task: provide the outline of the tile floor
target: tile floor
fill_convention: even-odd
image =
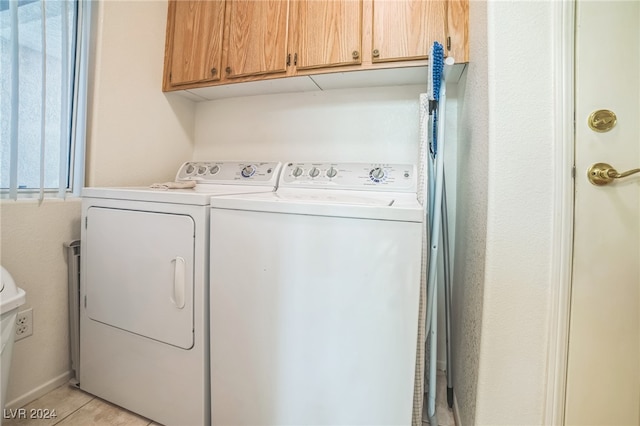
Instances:
[[[24,411],[6,410],[2,421],[2,426],[141,426],[161,426],[159,424],[86,393],[70,384],[66,384],[55,389],[24,407]],[[442,373],[438,378],[438,399],[436,407],[439,426],[455,426],[452,410],[448,408],[446,401],[446,377]],[[37,410],[55,410],[55,418],[29,418],[33,414],[46,414],[46,411]],[[427,421],[422,425],[429,425]]]
[[[447,402],[447,389],[446,376],[444,372],[438,371],[437,377],[436,408],[436,415],[439,426],[455,426],[455,421],[452,409],[449,408]],[[429,422],[424,419],[428,419],[426,408],[426,402],[423,408],[423,425],[429,425]]]
[[[70,384],[66,384],[53,390],[36,400],[25,406],[23,412],[5,410],[2,422],[2,426],[50,426],[54,425],[61,426],[160,426],[150,420],[116,406],[82,391]],[[55,409],[55,418],[30,418],[39,415],[47,414],[47,409],[49,414]]]

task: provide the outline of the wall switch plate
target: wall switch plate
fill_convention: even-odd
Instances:
[[[15,341],[19,340],[32,335],[33,333],[33,312],[32,307],[28,309],[23,311],[18,312],[16,320]]]

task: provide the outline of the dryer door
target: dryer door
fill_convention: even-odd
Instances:
[[[85,253],[87,257],[83,277],[86,281],[86,308],[89,318],[120,329],[185,349],[193,347],[193,310],[194,220],[189,216],[184,215],[92,207],[87,211],[86,238],[83,244],[87,244]]]

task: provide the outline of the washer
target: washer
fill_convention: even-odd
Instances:
[[[280,163],[206,162],[188,162],[181,167],[175,180],[179,182],[197,181],[196,188],[157,190],[146,188],[87,188],[83,190],[82,212],[80,340],[80,388],[86,391],[165,425],[205,425],[210,423],[208,280],[210,202],[212,195],[275,191]]]
[[[423,210],[416,198],[416,171],[413,165],[374,164],[290,163],[283,168],[277,191],[273,193],[216,197],[211,202],[211,283],[210,287],[212,415],[212,425],[411,425],[418,326]]]

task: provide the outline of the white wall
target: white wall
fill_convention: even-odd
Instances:
[[[193,151],[193,137],[195,104],[175,93],[164,94],[161,89],[164,54],[167,7],[167,1],[145,0],[141,1],[107,1],[93,2],[97,11],[93,29],[95,37],[93,87],[89,110],[89,140],[87,152],[87,186],[114,186],[143,185],[172,180],[180,164],[190,159]]]
[[[485,2],[470,2],[470,50],[471,60],[460,83],[460,115],[458,137],[458,182],[455,251],[455,263],[453,275],[452,304],[452,341],[454,389],[458,411],[458,423],[467,426],[476,424],[476,405],[480,356],[481,327],[482,323],[486,240],[487,225],[488,159],[489,153],[488,106],[487,27]]]
[[[552,2],[489,2],[487,9],[488,32],[489,118],[489,144],[487,239],[483,317],[477,399],[476,420],[478,424],[542,424],[544,420],[548,339],[549,291],[551,286],[551,258],[553,237],[554,163],[554,97],[552,47]]]
[[[459,222],[468,230],[458,229],[457,252],[459,267],[456,271],[458,309],[471,311],[459,317],[457,343],[461,351],[456,356],[461,371],[456,376],[456,393],[462,425],[544,424],[548,338],[549,294],[551,287],[551,267],[554,183],[553,128],[554,95],[552,33],[553,2],[535,1],[505,2],[471,2],[470,29],[472,63],[467,74],[461,130],[460,161],[469,161],[471,168],[465,170],[460,163]],[[463,190],[466,182],[474,186]]]
[[[290,161],[296,160],[386,162],[401,162],[416,163],[418,154],[419,94],[426,90],[426,86],[405,86],[358,89],[343,89],[320,92],[308,92],[215,100],[201,103],[197,105],[194,159],[202,160],[215,159],[240,160],[244,159]]]
[[[46,200],[40,205],[36,200],[24,201],[14,201],[4,200],[0,202],[0,228],[1,236],[0,263],[11,273],[17,285],[26,291],[26,304],[19,309],[33,308],[33,334],[15,343],[6,403],[14,409],[69,379],[70,366],[68,332],[67,275],[66,250],[63,244],[80,238],[80,199],[65,200]]]

